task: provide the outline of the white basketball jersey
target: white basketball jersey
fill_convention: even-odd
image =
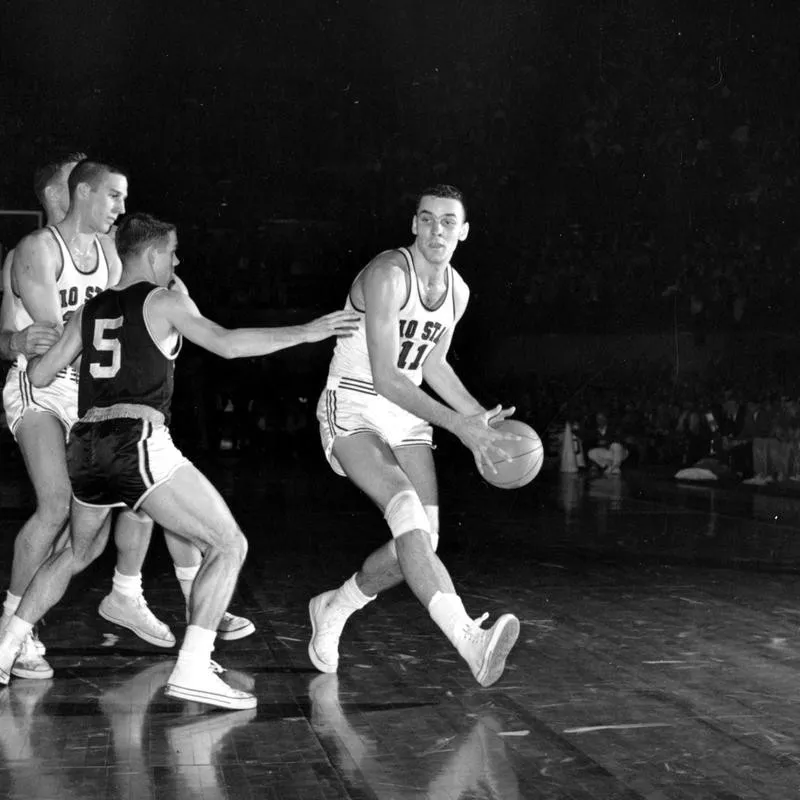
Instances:
[[[97,236],[93,237],[97,255],[97,265],[91,272],[83,272],[76,267],[64,239],[55,226],[48,226],[47,230],[54,236],[61,252],[61,268],[57,276],[57,289],[59,296],[62,321],[66,323],[72,315],[85,301],[107,288],[109,277],[109,270],[106,256]],[[12,317],[10,321],[11,329],[18,331],[32,324],[33,320],[25,308],[21,298],[12,290]]]
[[[446,290],[434,308],[425,305],[420,294],[418,281],[412,255],[407,248],[398,248],[406,259],[409,281],[408,296],[399,313],[399,334],[400,346],[397,366],[414,383],[419,386],[422,382],[422,366],[433,348],[447,330],[452,329],[455,321],[454,281],[455,271],[448,264],[445,275]],[[352,288],[345,305],[345,310],[353,310],[360,314],[357,331],[349,338],[338,338],[329,370],[330,377],[339,378],[339,387],[374,393],[373,380],[366,341],[364,309],[359,309],[354,306],[351,299]]]

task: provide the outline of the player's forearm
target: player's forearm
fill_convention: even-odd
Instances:
[[[387,399],[409,412],[425,420],[431,424],[449,431],[455,433],[460,415],[455,411],[432,398],[417,386],[404,375],[399,373],[382,379],[374,377],[374,386],[376,391]]]
[[[27,368],[27,374],[31,384],[35,387],[43,387],[48,385],[55,379],[56,375],[61,368],[54,365],[52,358],[47,358],[43,356],[35,356],[28,361]]]
[[[459,413],[467,416],[483,412],[485,408],[471,395],[448,363],[443,363],[430,366],[426,364],[423,370],[424,380],[448,405]]]
[[[222,338],[220,354],[227,359],[263,356],[309,341],[307,330],[304,325],[268,328],[244,328],[227,331]]]

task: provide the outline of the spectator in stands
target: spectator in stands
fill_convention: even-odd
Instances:
[[[621,471],[621,465],[628,456],[628,451],[623,442],[623,435],[617,426],[611,424],[606,412],[601,410],[596,413],[586,426],[583,435],[584,450],[594,470],[601,470],[610,476],[619,475]]]

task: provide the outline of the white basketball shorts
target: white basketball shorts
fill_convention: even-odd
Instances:
[[[49,386],[39,388],[33,387],[28,378],[25,368],[14,364],[8,371],[3,391],[3,402],[8,426],[15,439],[17,429],[25,414],[30,411],[50,414],[59,419],[63,426],[66,440],[70,429],[77,419],[78,411],[78,376],[75,370],[69,367],[61,372]]]
[[[361,433],[375,433],[393,449],[406,446],[423,445],[432,447],[432,425],[376,393],[369,383],[358,379],[329,377],[326,388],[321,395],[317,407],[317,416],[320,426],[320,434],[325,455],[333,470],[344,477],[344,471],[332,452],[335,437],[349,436]]]

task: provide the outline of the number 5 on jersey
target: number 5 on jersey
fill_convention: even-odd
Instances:
[[[92,360],[90,364],[90,375],[96,379],[109,379],[114,377],[118,372],[121,366],[121,344],[117,332],[123,323],[123,317],[112,319],[95,319],[93,342],[93,350],[97,353],[111,353],[111,363],[105,365],[96,360]]]

